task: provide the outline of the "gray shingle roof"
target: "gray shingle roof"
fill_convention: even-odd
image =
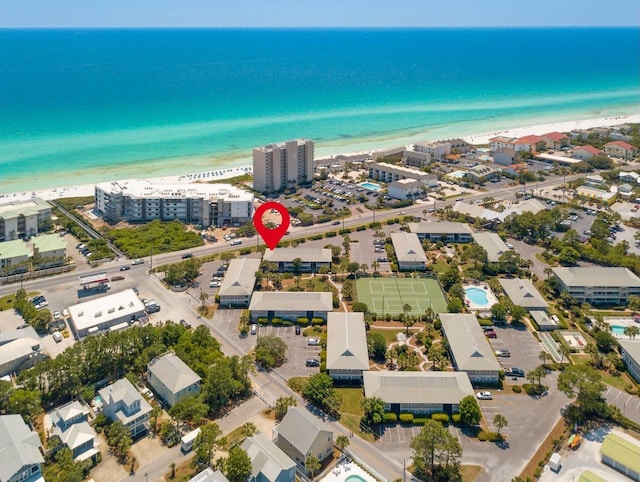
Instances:
[[[253,294],[249,308],[249,310],[266,311],[331,311],[333,307],[332,298],[332,293],[328,292],[264,292],[258,291]]]
[[[247,452],[252,462],[252,475],[257,478],[261,472],[268,480],[275,481],[281,472],[290,470],[296,466],[295,462],[290,459],[285,453],[270,440],[261,434],[246,438],[242,444],[241,448]]]
[[[409,227],[412,233],[439,234],[470,234],[473,232],[471,228],[468,224],[455,222],[444,221],[430,222],[422,221],[418,223],[409,223]]]
[[[331,263],[332,258],[331,249],[303,248],[297,247],[295,248],[277,248],[274,250],[266,250],[264,255],[263,260],[267,262],[290,262],[299,257],[304,262],[318,262]]]
[[[368,370],[369,365],[364,317],[364,313],[332,312],[328,314],[327,333],[327,351],[326,366],[328,370]]]
[[[618,343],[621,345],[625,352],[627,352],[630,357],[636,361],[636,363],[640,364],[640,340],[617,339]]]
[[[11,341],[21,338],[29,338],[39,340],[39,337],[33,327],[29,326],[22,329],[8,330],[0,332],[0,346]]]
[[[473,233],[472,236],[476,243],[483,247],[487,251],[487,255],[489,262],[498,262],[500,257],[509,250],[509,249],[501,238],[497,234],[489,232],[479,232],[477,233]]]
[[[36,432],[31,431],[20,415],[5,415],[0,417],[0,481],[7,481],[12,477],[25,465],[39,464],[44,463],[44,459],[39,449],[41,446],[40,438]]]
[[[631,287],[640,287],[640,279],[627,268],[615,267],[552,267],[554,273],[566,286],[573,287],[589,286],[596,287],[620,287],[624,286]]]
[[[526,279],[504,279],[499,279],[499,281],[507,295],[515,305],[519,305],[526,309],[537,308],[547,309],[548,304],[530,280]]]
[[[244,296],[251,295],[254,289],[256,274],[260,266],[261,261],[258,259],[242,258],[244,259],[235,259],[230,262],[228,269],[221,284],[218,294],[220,296]]]
[[[499,371],[501,368],[495,357],[494,352],[486,338],[476,318],[473,314],[449,313],[442,313],[439,315],[444,330],[457,364],[458,370],[481,371]]]
[[[290,444],[303,454],[307,454],[312,447],[318,435],[324,431],[332,433],[329,427],[323,422],[319,420],[304,409],[296,407],[290,407],[280,424],[276,426],[276,430],[280,436],[287,440]]]
[[[427,257],[416,233],[397,232],[399,233],[391,233],[391,236],[396,256],[399,262],[427,262]]]
[[[382,398],[386,403],[394,403],[405,404],[410,403],[423,404],[428,403],[441,404],[457,404],[465,396],[474,394],[472,386],[467,374],[463,372],[387,372],[369,371],[363,373],[365,396]]]
[[[225,475],[219,470],[215,471],[209,467],[208,467],[202,471],[189,480],[189,482],[229,482]]]
[[[170,390],[175,394],[184,389],[192,385],[201,381],[200,377],[176,355],[172,352],[168,352],[153,359],[148,365],[148,370],[153,374]]]

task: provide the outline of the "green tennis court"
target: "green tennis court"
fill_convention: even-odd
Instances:
[[[381,278],[362,278],[357,281],[358,300],[366,304],[370,311],[382,316],[387,314],[396,315],[403,313],[403,305],[408,304],[412,307],[411,314],[420,315],[424,313],[427,308],[432,307],[436,313],[446,312],[446,301],[438,283],[435,279]]]

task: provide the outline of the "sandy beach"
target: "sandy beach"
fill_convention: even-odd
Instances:
[[[464,137],[466,141],[476,145],[487,144],[489,139],[496,136],[519,137],[530,135],[540,135],[554,131],[567,132],[577,129],[587,129],[597,127],[608,127],[628,123],[640,123],[640,113],[635,115],[606,117],[534,125],[478,134]],[[248,165],[238,166],[239,167],[216,169],[190,173],[178,176],[169,176],[146,178],[145,180],[160,184],[168,184],[202,182],[231,178],[252,172],[252,166]],[[94,195],[95,183],[69,186],[25,192],[0,194],[0,204],[11,201],[29,199],[37,197],[47,200],[69,197],[81,197]],[[353,152],[342,154],[346,156],[365,155],[368,152]],[[423,139],[427,141],[434,141],[438,139]]]

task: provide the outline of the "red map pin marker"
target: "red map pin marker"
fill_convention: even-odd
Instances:
[[[266,202],[258,207],[254,214],[253,223],[258,233],[262,238],[269,249],[274,250],[281,239],[289,228],[290,224],[290,216],[286,207],[279,203],[275,202]],[[265,212],[270,210],[274,210],[280,213],[282,221],[278,227],[273,229],[270,229],[264,226],[262,222],[262,217]]]

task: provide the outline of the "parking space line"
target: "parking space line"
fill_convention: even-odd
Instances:
[[[399,441],[400,443],[404,443],[406,441],[405,436],[405,434],[403,428],[399,425],[397,426],[398,430],[398,435]]]
[[[619,397],[623,392],[621,391],[619,391],[614,400],[617,400]]]
[[[635,410],[639,410],[640,408],[640,401],[636,406]]]

